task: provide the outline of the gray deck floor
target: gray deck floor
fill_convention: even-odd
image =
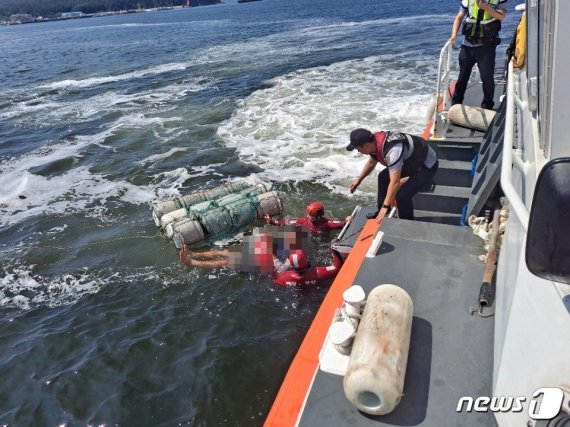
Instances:
[[[485,265],[477,257],[484,253],[481,240],[467,228],[402,220],[386,219],[382,225],[385,235],[377,256],[365,259],[354,283],[362,286],[367,294],[376,286],[383,283],[391,283],[403,287],[410,295],[414,304],[414,313],[411,342],[403,398],[393,413],[375,417],[361,413],[348,402],[344,394],[341,376],[318,371],[299,426],[431,426],[436,427],[459,426],[495,426],[494,416],[486,413],[456,413],[458,399],[464,396],[491,396],[493,360],[493,319],[469,315],[469,308],[476,304]],[[358,216],[364,215],[368,210],[362,209]],[[357,218],[357,225],[363,218]]]

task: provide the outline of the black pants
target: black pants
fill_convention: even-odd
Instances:
[[[412,197],[431,181],[438,168],[437,160],[433,167],[429,169],[424,165],[421,170],[409,176],[407,180],[398,190],[396,197],[399,218],[413,220],[414,218]],[[378,194],[377,202],[379,209],[384,202],[388,186],[390,181],[388,167],[378,174]]]
[[[494,105],[494,74],[496,45],[486,45],[475,47],[469,47],[462,45],[459,55],[459,75],[456,84],[452,102],[453,104],[462,103],[472,70],[477,63],[483,87],[483,100],[481,107],[488,109],[492,109]]]

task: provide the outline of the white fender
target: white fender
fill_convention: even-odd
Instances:
[[[413,303],[407,292],[398,286],[388,284],[378,286],[370,291],[354,341],[350,359],[344,381],[344,389],[347,399],[362,412],[373,415],[383,415],[392,412],[402,397],[410,342],[413,312]]]
[[[468,128],[482,131],[486,131],[495,116],[495,111],[461,104],[455,104],[448,110],[448,118],[450,122],[456,125]]]

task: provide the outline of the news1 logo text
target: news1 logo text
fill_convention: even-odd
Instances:
[[[475,398],[468,396],[464,396],[459,399],[456,410],[459,412],[491,412],[495,413],[502,412],[520,412],[524,411],[527,400],[529,401],[528,408],[528,414],[531,419],[536,420],[550,420],[557,416],[561,409],[564,399],[564,392],[559,388],[551,388],[547,387],[537,389],[533,394],[530,400],[523,396],[514,397],[512,396],[492,396],[494,397],[483,396]]]

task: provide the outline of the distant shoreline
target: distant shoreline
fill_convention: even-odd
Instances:
[[[0,26],[8,26],[28,24],[58,21],[62,21],[88,18],[109,16],[136,13],[156,12],[166,10],[186,9],[189,8],[209,5],[220,4],[221,0],[212,2],[211,4],[199,4],[192,6],[184,6],[186,5],[178,6],[160,7],[141,9],[133,9],[117,11],[107,11],[92,13],[82,13],[76,16],[70,16],[66,17],[62,16],[48,18],[40,17],[30,17],[29,20],[12,21],[6,20],[0,21]],[[257,0],[243,0],[246,1],[259,1]],[[64,13],[60,14],[64,16]]]

